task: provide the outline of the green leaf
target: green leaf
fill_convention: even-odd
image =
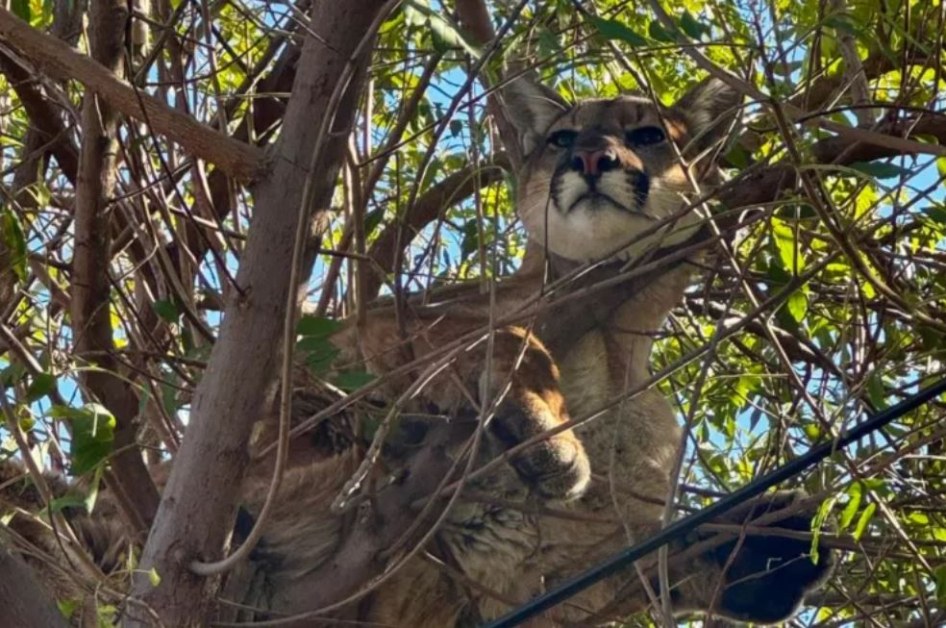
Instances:
[[[657,19],[650,22],[648,29],[648,36],[652,39],[660,42],[671,43],[675,41],[673,35],[666,30]]]
[[[538,48],[542,56],[550,56],[561,51],[561,46],[556,38],[548,28],[541,27],[538,28],[537,37]]]
[[[946,605],[946,565],[941,565],[935,569],[934,572],[935,586],[936,584],[935,592],[936,598],[940,605]]]
[[[426,24],[429,26],[435,48],[441,52],[454,48],[460,48],[475,58],[479,57],[481,53],[460,31],[454,24],[449,21],[437,10],[430,6],[426,0],[408,0],[405,4],[405,14],[409,16],[409,22],[420,27],[425,23],[418,16],[426,17]]]
[[[414,0],[409,0],[403,4],[403,13],[405,17],[405,21],[408,26],[419,27],[423,27],[426,23],[427,19],[427,15],[430,10],[430,8],[426,1]]]
[[[709,32],[709,29],[694,18],[688,11],[685,11],[681,17],[680,22],[681,29],[689,36],[694,39],[701,39],[702,35]]]
[[[813,564],[818,564],[820,559],[819,554],[819,541],[822,527],[825,523],[829,515],[838,499],[838,496],[832,496],[821,503],[811,522],[811,527],[812,537],[810,549],[811,560]]]
[[[784,309],[791,317],[795,323],[799,323],[803,320],[808,308],[808,296],[801,290],[795,290],[788,298],[785,304]]]
[[[796,244],[795,232],[793,228],[780,220],[773,218],[772,223],[774,239],[778,254],[778,258],[783,269],[794,275],[798,274],[804,267],[805,258],[803,253],[800,248]]]
[[[462,229],[463,237],[460,248],[461,259],[466,259],[474,252],[478,250],[479,238],[479,231],[477,219],[469,219],[464,225]]]
[[[50,413],[54,418],[68,420],[72,426],[72,472],[78,476],[94,469],[107,459],[112,450],[116,422],[114,416],[100,404],[91,403],[79,408],[60,406],[52,406]]]
[[[607,39],[624,41],[634,47],[646,46],[648,43],[646,39],[625,25],[615,20],[609,20],[593,16],[591,16],[591,22],[601,35]]]
[[[921,211],[934,222],[941,224],[946,225],[946,207],[933,206],[927,207]]]
[[[854,483],[849,487],[848,492],[849,500],[841,514],[839,524],[842,531],[848,528],[860,508],[863,496],[863,491],[861,483]]]
[[[48,394],[55,389],[57,381],[55,377],[50,373],[39,373],[33,377],[33,380],[29,386],[26,393],[26,399],[27,403],[31,403]]]
[[[823,19],[823,25],[853,35],[857,35],[859,29],[849,20],[848,16],[840,15],[833,15]]]
[[[875,178],[884,179],[907,176],[911,176],[911,171],[893,164],[881,162],[855,162],[850,165],[850,168],[858,171]]]
[[[153,303],[152,307],[156,314],[168,323],[177,323],[180,316],[180,312],[176,304],[170,300],[160,300]]]
[[[82,498],[82,505],[86,513],[92,513],[94,509],[99,493],[99,490],[104,472],[104,466],[100,465],[93,470],[92,478],[88,485],[87,493]]]
[[[385,211],[385,207],[380,207],[367,213],[364,226],[366,237],[372,235],[380,224],[383,219]]]
[[[731,165],[741,169],[747,167],[749,164],[749,156],[744,148],[738,144],[734,144],[725,157],[725,160]]]
[[[177,384],[177,379],[175,376],[170,382],[162,382],[160,387],[161,393],[161,403],[168,415],[174,416],[180,408],[180,404],[177,396],[180,389],[173,384]]]
[[[430,19],[431,32],[435,48],[442,52],[451,49],[459,48],[474,58],[479,58],[481,52],[472,44],[450,23],[439,15]]]
[[[805,66],[805,62],[799,60],[791,62],[774,64],[772,68],[774,74],[782,76],[789,76],[800,69]]]
[[[940,352],[946,340],[946,336],[936,328],[927,325],[921,324],[916,326],[916,332],[919,336],[921,341],[921,345],[926,351],[935,352]]]
[[[339,321],[323,317],[319,317],[308,315],[304,315],[299,319],[296,329],[297,334],[304,336],[315,337],[326,337],[341,329],[344,325]]]
[[[52,194],[45,182],[46,181],[39,180],[27,187],[26,190],[35,200],[37,205],[42,206],[49,205],[52,199]]]
[[[86,501],[81,495],[75,494],[68,494],[53,499],[49,504],[49,509],[53,512],[59,512],[69,508],[80,508],[85,510]]]
[[[868,377],[866,390],[868,397],[871,403],[876,409],[881,410],[887,408],[889,404],[887,402],[882,379],[878,372],[875,371]]]
[[[359,389],[375,380],[375,376],[369,373],[360,371],[346,371],[340,373],[334,378],[334,382],[338,387],[347,392],[351,392]]]
[[[148,578],[150,583],[152,587],[158,587],[162,579],[154,567],[153,566],[148,572]]]
[[[0,215],[0,253],[7,249],[9,257],[5,261],[22,282],[27,278],[26,264],[27,248],[24,233],[17,218],[9,209],[3,211]]]
[[[63,616],[67,620],[71,619],[75,613],[79,605],[79,600],[75,598],[71,598],[67,599],[60,599],[56,601],[57,607],[59,611]]]
[[[22,365],[18,363],[13,363],[0,370],[0,383],[7,387],[12,387],[26,376],[26,368]]]
[[[307,366],[314,372],[319,374],[323,374],[330,370],[335,359],[339,353],[338,349],[329,343],[326,337],[308,337],[300,341],[297,345],[298,350],[304,354],[304,360]]]
[[[869,503],[861,514],[859,518],[853,533],[853,538],[858,542],[866,530],[866,528],[878,506],[874,503]]]
[[[738,378],[735,385],[732,389],[730,397],[730,403],[735,407],[740,409],[745,406],[751,395],[759,388],[759,380],[757,376],[749,374]]]
[[[118,610],[116,606],[102,603],[101,602],[96,605],[95,610],[97,617],[97,626],[100,628],[110,627],[116,625],[116,619],[118,614]]]
[[[12,0],[11,7],[13,13],[22,20],[29,23],[32,17],[31,12],[30,4],[29,0]]]
[[[32,416],[20,416],[19,421],[20,429],[24,432],[30,432],[34,428],[36,421]]]

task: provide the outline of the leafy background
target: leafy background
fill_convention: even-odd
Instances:
[[[943,3],[926,1],[789,2],[783,0],[640,3],[609,1],[493,2],[488,8],[493,27],[504,33],[495,47],[458,23],[453,2],[410,0],[382,25],[343,172],[312,268],[299,345],[314,373],[351,392],[368,381],[362,372],[331,373],[325,339],[333,324],[375,297],[468,281],[487,282],[515,271],[527,247],[511,201],[514,183],[496,119],[487,112],[487,94],[505,72],[501,56],[521,58],[569,100],[638,90],[669,105],[704,75],[692,51],[758,89],[722,158],[725,176],[732,181],[771,164],[785,164],[805,182],[787,186],[777,200],[752,207],[715,207],[722,232],[698,283],[674,312],[655,351],[653,369],[688,429],[688,454],[681,481],[680,513],[706,504],[941,376],[946,345],[946,242]],[[0,429],[4,457],[30,455],[45,469],[97,478],[113,450],[114,415],[78,383],[81,371],[103,368],[77,356],[69,312],[80,85],[28,75],[0,48],[0,367],[6,427]],[[255,208],[245,188],[212,178],[200,180],[185,153],[138,121],[121,121],[117,188],[111,204],[110,325],[117,374],[131,386],[141,419],[145,455],[153,463],[173,456],[189,417],[190,401],[217,332]],[[935,401],[796,479],[821,507],[812,532],[848,553],[816,606],[793,622],[815,625],[932,625],[942,621],[946,597],[946,491],[943,404]],[[196,119],[264,147],[278,136],[301,10],[286,4],[243,1],[204,4],[171,0],[151,7],[149,40],[128,48],[133,84]],[[823,162],[819,148],[839,134],[822,122],[879,132],[919,128],[916,151],[883,151],[841,166]],[[83,4],[14,0],[14,14],[84,50]],[[38,98],[52,107],[52,119],[43,121],[29,105]]]

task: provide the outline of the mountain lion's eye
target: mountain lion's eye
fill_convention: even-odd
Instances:
[[[576,131],[570,130],[558,130],[549,135],[547,139],[548,143],[557,147],[565,149],[569,148],[573,145],[578,134]]]
[[[646,146],[658,144],[664,141],[666,138],[664,131],[660,127],[652,126],[642,127],[627,132],[626,136],[629,143],[635,146]]]

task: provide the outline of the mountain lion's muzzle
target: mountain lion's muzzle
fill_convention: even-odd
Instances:
[[[551,185],[551,197],[558,212],[567,213],[579,208],[589,210],[616,209],[646,216],[645,208],[650,188],[650,180],[639,157],[621,139],[595,129],[578,133],[567,131],[554,134],[552,140],[565,149],[557,166]]]

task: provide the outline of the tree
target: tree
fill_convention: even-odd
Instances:
[[[131,591],[166,623],[175,625],[213,614],[217,579],[193,574],[191,563],[225,555],[254,421],[268,412],[278,383],[292,381],[283,338],[305,358],[308,375],[352,402],[369,386],[365,372],[330,370],[322,330],[344,316],[359,316],[377,297],[472,282],[486,287],[520,267],[527,249],[505,179],[522,161],[492,90],[517,72],[532,68],[569,99],[636,90],[668,104],[701,76],[720,77],[747,96],[743,126],[733,129],[723,160],[727,180],[712,197],[705,274],[676,312],[654,355],[655,384],[676,401],[690,443],[674,503],[679,514],[703,505],[943,374],[946,117],[942,114],[944,7],[933,2],[659,3],[637,6],[611,0],[526,2],[348,0],[271,6],[267,3],[110,2],[70,3],[12,2],[12,12],[0,9],[0,81],[3,85],[0,226],[0,363],[5,415],[4,455],[34,461],[27,470],[41,486],[40,467],[80,476],[86,500],[103,481],[129,529],[145,540]],[[937,401],[796,479],[835,526],[829,542],[849,551],[811,620],[824,625],[858,621],[938,623],[946,589],[942,404]],[[146,465],[169,460],[174,468],[160,500]],[[75,506],[49,493],[47,516]],[[132,605],[135,623],[152,620]],[[120,598],[103,600],[103,617]]]

